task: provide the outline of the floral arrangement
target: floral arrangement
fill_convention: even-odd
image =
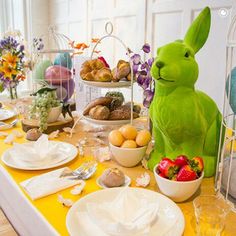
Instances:
[[[144,94],[143,92],[144,98],[143,105],[148,108],[150,105],[152,101],[154,94],[154,81],[150,73],[151,67],[155,58],[151,57],[147,58],[147,56],[150,52],[150,45],[147,43],[143,45],[142,50],[144,54],[145,60],[141,60],[141,55],[137,53],[135,53],[130,50],[131,58],[131,60],[133,64],[133,72],[139,86],[141,86],[144,90]]]
[[[19,31],[11,31],[13,32],[9,32],[5,33],[4,37],[0,41],[0,91],[1,93],[4,89],[8,89],[10,91],[10,95],[12,99],[17,97],[17,92],[16,88],[20,81],[21,81],[25,80],[26,66],[25,67],[26,59],[26,50],[25,43]]]

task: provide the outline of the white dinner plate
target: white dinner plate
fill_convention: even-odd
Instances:
[[[2,121],[12,118],[17,115],[15,111],[13,110],[9,110],[0,108],[0,121]]]
[[[181,236],[183,233],[185,225],[184,217],[182,212],[180,209],[173,201],[161,194],[153,191],[141,188],[131,188],[137,196],[141,199],[145,198],[152,202],[157,201],[159,204],[158,219],[150,228],[149,236]],[[75,213],[80,212],[86,211],[87,203],[94,202],[92,203],[100,204],[106,202],[110,202],[114,200],[120,192],[122,188],[107,188],[102,190],[91,193],[77,201],[70,209],[67,215],[66,220],[66,224],[68,232],[72,236],[95,236],[87,234],[87,232],[83,232],[79,225],[79,219]]]
[[[131,81],[127,81],[111,82],[104,82],[90,81],[82,80],[83,83],[87,85],[95,87],[110,88],[128,87],[131,86]]]
[[[125,181],[123,185],[122,185],[118,187],[125,187],[130,185],[131,181],[130,177],[126,175],[125,176]],[[106,188],[110,188],[108,187],[102,183],[101,178],[101,176],[97,178],[96,182],[98,186],[105,189]]]
[[[77,148],[73,145],[65,142],[49,141],[50,142],[59,144],[58,147],[59,147],[57,151],[59,155],[63,155],[63,157],[58,159],[58,161],[52,161],[52,163],[51,164],[41,165],[40,166],[34,165],[31,166],[28,164],[24,166],[24,162],[20,162],[22,164],[18,164],[19,162],[13,160],[18,157],[16,156],[11,156],[10,151],[13,147],[8,149],[3,153],[2,157],[2,161],[8,166],[16,169],[27,170],[41,170],[53,168],[63,165],[71,161],[77,156],[78,152]],[[34,145],[34,142],[30,142],[28,143],[24,143],[25,147]]]
[[[119,125],[126,124],[130,123],[130,120],[99,120],[93,119],[87,116],[84,116],[83,114],[83,118],[89,122],[94,123],[92,124],[103,125]]]

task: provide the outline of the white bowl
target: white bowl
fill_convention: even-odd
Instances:
[[[56,121],[57,121],[58,117],[59,117],[62,111],[62,106],[60,105],[61,106],[51,108],[51,109],[48,115],[47,123],[52,123]]]
[[[137,165],[142,159],[144,156],[146,152],[147,146],[136,148],[127,148],[117,147],[109,143],[111,152],[116,161],[121,165],[125,167],[133,167]]]
[[[153,170],[156,181],[159,188],[161,192],[172,199],[173,201],[178,202],[182,202],[188,199],[189,198],[196,192],[200,185],[204,176],[204,172],[203,171],[201,177],[195,180],[191,181],[175,181],[164,178],[158,175],[156,171],[158,164],[154,167],[154,169]]]

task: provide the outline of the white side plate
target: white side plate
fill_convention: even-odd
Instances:
[[[4,164],[8,166],[16,169],[27,170],[41,170],[53,168],[63,165],[71,161],[77,156],[78,152],[77,148],[73,145],[68,143],[62,142],[58,142],[60,143],[58,151],[58,153],[62,153],[60,154],[64,156],[57,162],[52,162],[50,165],[50,163],[44,166],[40,165],[41,166],[33,165],[31,166],[27,164],[27,165],[24,166],[23,162],[21,162],[20,166],[19,163],[20,162],[14,161],[17,156],[11,156],[10,152],[9,152],[13,147],[8,149],[4,152],[2,156],[2,160],[4,163]],[[27,149],[27,146],[32,146],[34,142],[30,142],[28,143],[21,144],[24,145]],[[56,141],[50,141],[48,142],[59,143]]]

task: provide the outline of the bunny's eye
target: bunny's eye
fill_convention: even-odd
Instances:
[[[189,57],[189,53],[187,51],[184,56],[187,58]]]

